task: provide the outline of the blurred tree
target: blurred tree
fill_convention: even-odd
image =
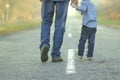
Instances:
[[[0,21],[7,21],[8,18],[8,21],[12,22],[21,21],[26,21],[33,20],[37,18],[39,18],[40,10],[40,4],[39,0],[0,0]],[[120,0],[113,0],[115,1],[107,0],[91,0],[96,3],[95,5],[97,6],[97,10],[99,14],[107,18],[114,19],[120,19],[120,4],[119,6]],[[9,4],[9,8],[8,6]]]
[[[115,1],[107,0],[100,0],[95,2],[97,2],[97,7],[99,14],[100,14],[107,18],[112,19],[120,19],[120,4],[119,6],[120,0],[113,0]]]
[[[3,21],[7,21],[5,20],[10,19],[8,20],[12,22],[17,21],[27,21],[32,20],[39,16],[40,10],[40,5],[39,0],[0,0],[0,20]]]

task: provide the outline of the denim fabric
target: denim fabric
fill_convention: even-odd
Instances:
[[[48,45],[46,46],[50,47],[50,28],[53,21],[54,9],[56,13],[55,18],[55,30],[53,40],[52,56],[53,57],[60,56],[61,52],[60,51],[61,46],[63,42],[63,38],[65,30],[66,19],[67,17],[67,12],[68,8],[69,0],[60,1],[44,0],[42,2],[42,12],[41,10],[42,14],[41,12],[42,16],[41,14],[42,18],[41,31],[41,41],[40,48],[44,46],[44,45]],[[56,6],[56,10],[55,8]]]
[[[85,26],[82,27],[81,36],[79,42],[78,49],[79,55],[82,56],[84,55],[84,51],[86,40],[88,40],[88,48],[87,57],[93,57],[93,53],[94,49],[95,38],[96,28],[89,28]]]
[[[85,25],[91,28],[96,28],[97,26],[97,15],[95,7],[93,3],[89,0],[83,0],[80,7],[79,5],[76,9],[81,12],[81,13],[83,17],[82,20],[83,18],[82,22],[83,20],[82,25]]]
[[[65,1],[63,0],[51,0],[54,1]]]

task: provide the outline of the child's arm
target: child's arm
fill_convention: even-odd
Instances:
[[[80,5],[82,6],[77,6],[76,8],[77,10],[82,12],[82,13],[87,11],[87,6],[84,4]]]

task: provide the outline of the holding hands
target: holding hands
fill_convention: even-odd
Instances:
[[[74,9],[75,8],[78,6],[78,0],[71,0],[71,5]]]
[[[74,8],[77,8],[78,4],[78,0],[71,0],[71,1],[70,5]],[[42,0],[38,0],[41,2],[42,2]]]

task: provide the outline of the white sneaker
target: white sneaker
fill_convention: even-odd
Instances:
[[[87,57],[87,60],[92,60],[92,57]]]
[[[83,59],[83,56],[79,56],[78,54],[78,57],[79,59]]]
[[[77,58],[82,59],[84,57],[79,55],[78,56],[78,52],[76,52],[75,55]]]

